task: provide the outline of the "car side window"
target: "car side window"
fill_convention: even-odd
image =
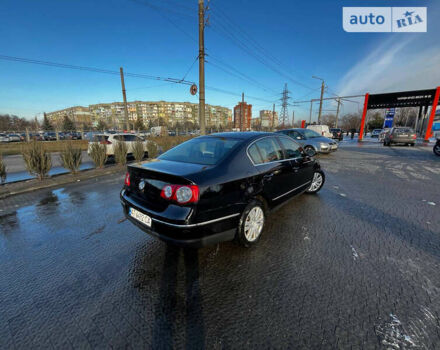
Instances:
[[[283,158],[283,153],[281,148],[279,144],[275,138],[273,137],[269,137],[256,141],[256,144],[260,152],[263,162],[264,163],[275,161],[284,159]]]
[[[296,131],[290,131],[289,134],[290,137],[296,140],[298,140],[302,139],[302,137],[300,133]]]
[[[288,138],[284,137],[280,137],[279,139],[285,151],[287,160],[288,159],[301,157],[301,153],[299,149],[300,145]]]
[[[255,165],[263,163],[263,160],[256,144],[253,144],[250,148],[249,146],[248,153],[249,155]]]

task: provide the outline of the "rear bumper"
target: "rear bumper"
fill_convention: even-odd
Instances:
[[[165,217],[159,217],[131,198],[126,195],[123,189],[120,194],[120,201],[126,218],[142,230],[147,233],[161,240],[174,245],[197,248],[225,241],[229,241],[234,239],[238,225],[240,213],[238,213],[212,220],[199,223],[191,223],[185,224],[177,223]],[[150,227],[130,216],[129,211],[130,206],[152,218],[152,223]]]
[[[412,144],[416,142],[416,140],[411,138],[393,138],[395,139],[390,139],[390,143],[396,144],[403,143],[407,143]]]

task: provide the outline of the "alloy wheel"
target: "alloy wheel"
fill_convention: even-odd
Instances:
[[[244,232],[246,239],[250,242],[255,241],[260,235],[264,225],[264,213],[261,207],[255,205],[249,212],[245,220],[244,227]]]
[[[313,177],[312,182],[308,190],[306,191],[310,192],[314,192],[316,191],[322,186],[323,180],[322,174],[318,172],[315,172]]]

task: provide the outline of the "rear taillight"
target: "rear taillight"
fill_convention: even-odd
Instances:
[[[128,172],[127,172],[125,176],[124,183],[124,185],[129,186],[130,186],[130,176]]]
[[[417,137],[415,133],[413,136],[412,134],[412,139],[415,139],[413,140],[417,139]]]
[[[197,185],[167,185],[163,187],[161,193],[161,197],[165,199],[170,201],[174,201],[180,204],[194,203],[198,202],[199,196],[199,189]]]
[[[112,144],[112,142],[107,140],[103,141],[101,141],[100,144],[104,144],[107,145]]]
[[[393,135],[390,135],[389,138],[392,139],[393,137]]]

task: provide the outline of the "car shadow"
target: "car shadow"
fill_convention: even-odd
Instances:
[[[136,267],[137,272],[135,286],[141,293],[148,292],[148,286],[158,282],[159,294],[158,300],[153,301],[154,321],[152,332],[151,347],[155,349],[160,348],[175,348],[175,341],[182,340],[182,333],[186,341],[185,348],[190,349],[204,349],[205,335],[201,291],[199,277],[199,253],[197,249],[185,249],[173,246],[166,245],[162,268],[152,274],[152,270],[147,266],[154,263],[146,256],[142,256],[141,265]],[[183,291],[184,295],[182,295],[182,286],[184,286]],[[143,250],[145,255],[147,250]]]

